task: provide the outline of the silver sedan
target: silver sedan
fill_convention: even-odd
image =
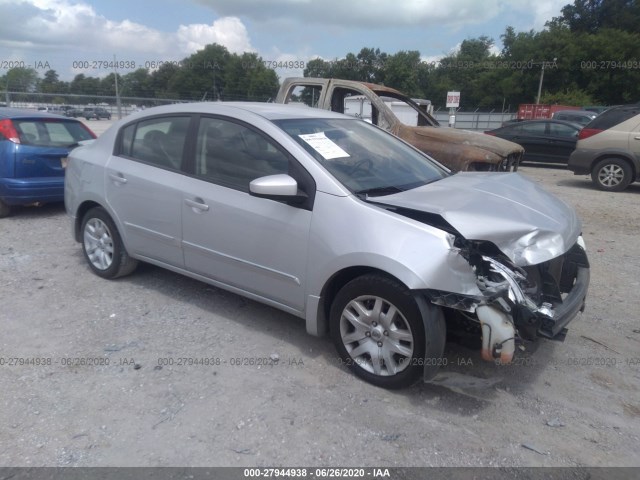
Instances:
[[[65,183],[65,200],[73,231],[93,272],[107,279],[132,273],[139,261],[148,262],[260,301],[302,318],[310,335],[330,334],[343,362],[363,379],[385,388],[399,388],[435,374],[442,358],[446,337],[461,332],[475,336],[484,360],[510,362],[519,344],[523,346],[539,337],[563,339],[567,324],[583,309],[589,283],[589,265],[581,235],[581,223],[572,209],[517,173],[453,173],[399,139],[359,119],[314,109],[287,105],[240,103],[197,103],[152,108],[118,121],[92,144],[75,149],[69,157]]]

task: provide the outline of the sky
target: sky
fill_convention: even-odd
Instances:
[[[113,71],[107,66],[115,57],[121,67],[117,73],[125,74],[141,67],[153,68],[162,62],[182,60],[211,42],[221,44],[234,53],[255,52],[268,62],[287,62],[287,68],[275,69],[281,78],[302,75],[301,63],[318,57],[328,60],[340,59],[350,52],[357,53],[364,47],[378,48],[390,54],[403,50],[419,50],[424,61],[435,61],[459,47],[463,40],[484,35],[495,39],[495,53],[501,49],[500,38],[508,25],[519,31],[539,30],[571,0],[397,0],[19,0],[0,0],[0,76],[15,65],[35,68],[42,77],[46,70],[55,69],[61,80],[70,80],[79,73],[100,78]]]

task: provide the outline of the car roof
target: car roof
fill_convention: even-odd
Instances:
[[[149,108],[137,114],[137,118],[142,118],[151,115],[192,112],[195,113],[219,113],[230,108],[250,112],[263,117],[268,120],[315,118],[355,118],[325,110],[309,107],[305,105],[299,105],[257,102],[198,102],[196,103],[182,103]]]
[[[43,118],[60,119],[71,120],[61,115],[49,113],[44,111],[38,111],[23,109],[7,107],[0,107],[0,118],[8,118],[12,119],[27,118]]]
[[[564,114],[579,115],[584,116],[593,117],[597,116],[597,113],[592,111],[582,110],[575,110],[571,109],[569,110],[560,110],[556,111],[553,115]]]
[[[575,122],[553,119],[542,118],[540,119],[523,120],[516,122],[510,123],[489,131],[507,130],[511,130],[520,126],[525,125],[544,123],[559,124],[568,126],[581,130],[584,126],[580,124]]]
[[[509,127],[514,126],[519,126],[528,124],[539,123],[545,123],[562,124],[580,128],[583,126],[578,123],[564,120],[543,118],[537,119],[525,120],[508,125]]]

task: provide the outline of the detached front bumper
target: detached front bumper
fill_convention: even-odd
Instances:
[[[482,359],[490,361],[496,359],[508,364],[513,358],[516,343],[524,340],[533,341],[540,337],[563,340],[566,333],[566,327],[584,308],[590,280],[590,269],[583,241],[581,237],[574,246],[564,254],[549,261],[523,268],[516,267],[505,261],[484,255],[477,255],[473,265],[477,275],[477,284],[483,296],[473,297],[432,290],[425,293],[432,303],[461,311],[466,322],[475,322],[477,331],[482,338]]]

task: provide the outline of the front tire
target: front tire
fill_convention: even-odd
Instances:
[[[425,346],[425,327],[420,310],[410,291],[397,280],[377,274],[368,274],[357,278],[346,284],[337,294],[332,305],[330,315],[330,325],[331,335],[341,360],[358,376],[377,386],[390,389],[397,389],[410,386],[419,378],[423,370],[425,358],[432,360],[436,357],[441,358],[444,345],[444,328],[429,328],[429,333],[438,332],[441,338],[430,338],[429,344]],[[432,322],[444,322],[441,315],[426,319],[430,327]]]
[[[592,182],[601,190],[608,191],[623,191],[632,181],[632,169],[627,161],[617,158],[608,158],[602,160],[595,165],[591,173]]]
[[[88,211],[85,215],[82,222],[82,243],[84,256],[93,272],[103,278],[112,279],[130,274],[135,270],[138,262],[130,257],[126,251],[118,231],[113,221],[107,212],[101,207],[97,207]]]

